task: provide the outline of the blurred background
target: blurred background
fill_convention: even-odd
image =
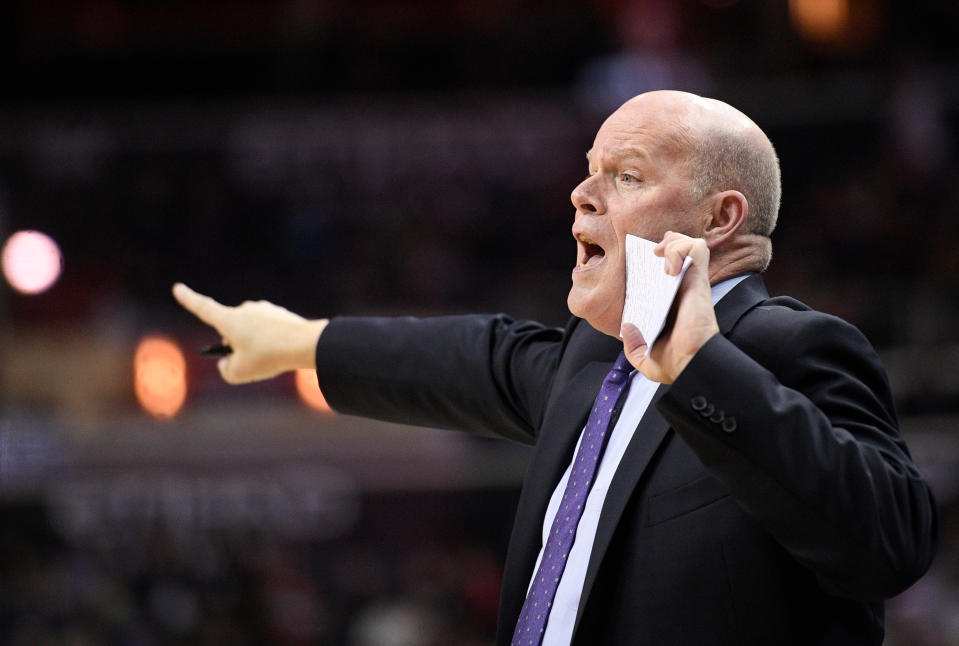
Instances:
[[[196,349],[219,339],[175,305],[168,290],[178,280],[228,303],[265,298],[307,315],[501,311],[562,326],[574,250],[569,192],[585,173],[584,153],[605,116],[631,95],[657,88],[684,89],[724,99],[746,112],[769,134],[781,155],[785,196],[767,285],[857,324],[876,345],[893,383],[904,433],[943,510],[942,548],[930,574],[888,605],[888,645],[959,645],[959,229],[954,222],[959,196],[959,5],[949,0],[486,0],[166,0],[12,0],[0,9],[0,644],[295,644],[406,646],[491,644],[502,560],[527,453],[505,443],[336,416],[327,410],[310,373],[239,388],[226,387]]]

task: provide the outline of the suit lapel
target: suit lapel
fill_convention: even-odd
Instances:
[[[544,516],[551,496],[562,475],[571,462],[577,440],[585,424],[594,399],[622,346],[620,341],[595,330],[583,320],[577,319],[568,332],[569,336],[563,359],[556,373],[537,443],[528,467],[518,506],[506,560],[497,634],[497,644],[508,644],[526,594],[533,567],[541,547]]]
[[[715,311],[721,334],[727,335],[738,320],[749,310],[763,301],[769,298],[764,282],[760,274],[753,274],[741,282],[715,305]]]
[[[545,511],[556,486],[571,461],[577,440],[584,426],[594,399],[612,363],[612,357],[608,362],[594,361],[586,364],[557,392],[530,463],[518,506],[504,574],[500,618],[499,636],[512,635],[512,628],[523,604],[534,564],[542,544],[542,534]]]
[[[576,621],[578,625],[605,554],[629,500],[636,490],[645,472],[646,468],[670,429],[666,421],[656,409],[656,403],[670,386],[660,385],[636,429],[610,485],[602,510],[589,561]],[[726,335],[744,313],[768,297],[762,278],[757,274],[744,279],[717,304],[715,310],[721,334]]]
[[[669,430],[668,424],[655,408],[655,404],[669,386],[662,385],[657,390],[634,433],[612,480],[603,505],[588,565],[576,620],[578,624],[607,549],[625,508],[652,458]]]
[[[543,515],[557,483],[572,460],[574,448],[585,424],[591,407],[611,364],[603,362],[591,362],[582,368],[570,381],[555,406],[555,418],[564,423],[551,425],[539,442],[530,467],[530,473],[536,473],[535,481],[530,483],[531,487],[529,502],[539,513],[537,534],[541,534]],[[540,540],[536,542],[538,552]]]

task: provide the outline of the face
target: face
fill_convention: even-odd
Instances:
[[[679,118],[640,96],[619,109],[601,127],[588,154],[588,176],[572,191],[571,198],[576,211],[572,232],[577,244],[577,262],[572,272],[572,285],[568,298],[569,309],[575,315],[585,319],[595,328],[618,338],[624,302],[626,272],[625,235],[632,234],[658,243],[669,230],[693,236],[700,235],[704,222],[693,199],[688,170],[684,163],[689,148],[676,136]]]

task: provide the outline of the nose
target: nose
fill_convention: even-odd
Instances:
[[[571,194],[571,201],[578,212],[583,213],[591,213],[598,214],[604,212],[604,206],[596,186],[596,174],[584,179],[581,183],[574,188]]]

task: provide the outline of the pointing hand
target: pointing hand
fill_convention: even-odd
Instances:
[[[173,286],[173,295],[181,305],[200,319],[217,330],[224,342],[233,349],[233,353],[218,360],[218,368],[225,382],[235,384],[271,378],[283,372],[303,368],[315,369],[315,352],[317,340],[328,322],[326,319],[308,320],[290,311],[266,301],[246,302],[236,307],[226,306],[207,296],[197,293],[180,282]]]

